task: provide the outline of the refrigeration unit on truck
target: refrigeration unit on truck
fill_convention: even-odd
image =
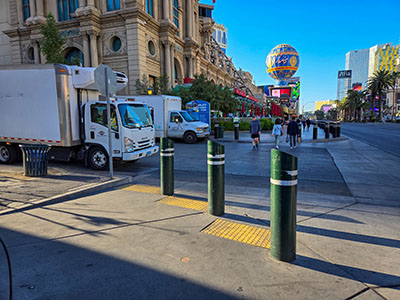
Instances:
[[[49,159],[68,161],[72,159],[83,160],[94,169],[107,169],[109,156],[106,100],[102,99],[96,87],[94,72],[95,68],[80,67],[57,64],[53,65],[20,65],[0,66],[0,163],[13,163],[20,154],[19,144],[42,144],[50,146]],[[158,151],[158,146],[155,146],[155,131],[150,112],[146,104],[111,98],[111,119],[112,159],[123,161],[132,161],[152,155]],[[128,78],[122,73],[116,72],[118,90],[123,89],[127,84]]]
[[[156,137],[161,138],[159,137],[181,138],[187,143],[196,143],[198,139],[199,141],[209,136],[209,125],[203,122],[197,121],[186,111],[182,109],[181,98],[179,97],[164,95],[140,95],[136,96],[115,96],[119,99],[125,100],[128,99],[135,101],[146,103],[151,111],[152,111],[154,124],[156,133]]]

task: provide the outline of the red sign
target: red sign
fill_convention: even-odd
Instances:
[[[253,101],[258,102],[258,99],[254,97],[250,96],[248,96],[249,99]]]
[[[235,93],[241,96],[246,97],[246,93],[236,88],[234,88],[234,93]]]

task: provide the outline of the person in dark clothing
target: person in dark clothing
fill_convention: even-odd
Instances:
[[[307,131],[309,131],[311,123],[311,120],[308,118],[307,117],[306,123],[307,127]]]
[[[290,148],[293,149],[293,147],[296,148],[296,139],[299,131],[298,127],[298,123],[295,121],[295,117],[292,117],[292,120],[289,122],[287,130],[287,134],[289,135],[290,143]]]
[[[253,150],[258,150],[259,144],[259,139],[261,132],[261,127],[260,123],[256,118],[254,115],[252,118],[252,120],[250,123],[250,132],[252,140]]]

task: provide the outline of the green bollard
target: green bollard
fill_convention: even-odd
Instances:
[[[290,262],[296,260],[296,213],[297,189],[298,161],[296,157],[284,152],[272,148],[271,153],[271,174],[270,185],[271,207],[270,211],[271,219],[271,256],[276,259],[282,261]]]
[[[174,195],[174,143],[171,139],[165,138],[161,138],[160,145],[160,175],[161,195]]]
[[[208,172],[208,212],[213,215],[220,216],[224,214],[224,205],[225,207],[224,194],[225,190],[224,185],[225,184],[224,177],[225,153],[224,146],[218,143],[208,140],[208,152],[207,156]]]

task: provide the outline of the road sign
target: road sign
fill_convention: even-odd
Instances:
[[[107,96],[106,93],[106,88],[105,75],[107,72],[108,90],[109,96],[113,95],[114,94],[118,91],[117,84],[117,80],[116,73],[112,71],[112,69],[106,65],[100,64],[95,70],[94,74],[95,80],[95,84],[97,88],[100,92],[103,95]]]
[[[95,84],[100,93],[106,97],[107,105],[107,114],[108,140],[109,152],[108,150],[109,156],[109,168],[110,178],[113,179],[113,170],[112,147],[111,124],[111,110],[110,101],[109,97],[113,95],[118,90],[117,88],[116,75],[110,67],[101,64],[96,68],[94,73],[95,79]]]

